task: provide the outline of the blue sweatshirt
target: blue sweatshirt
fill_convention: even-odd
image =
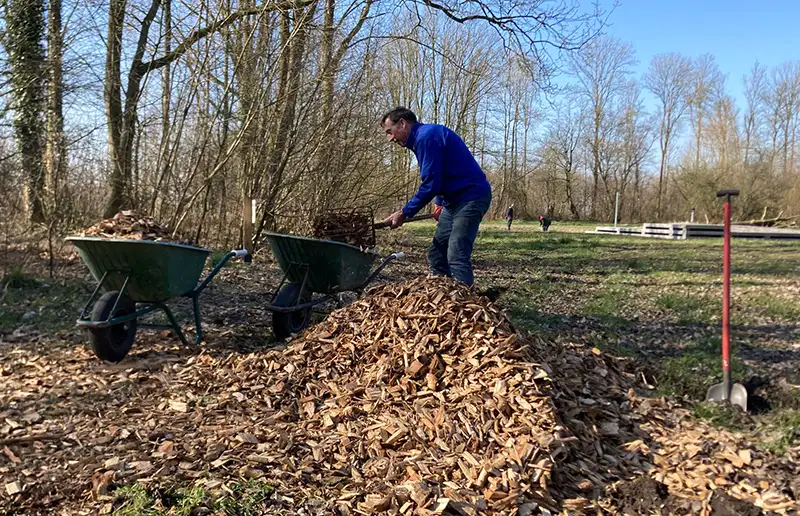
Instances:
[[[453,131],[443,125],[415,123],[410,132],[405,145],[415,153],[420,169],[421,184],[417,192],[401,211],[407,218],[415,215],[432,200],[438,196],[437,203],[446,207],[451,204],[479,199],[491,194],[491,187],[483,171],[461,138]]]

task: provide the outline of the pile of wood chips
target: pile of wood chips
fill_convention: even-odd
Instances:
[[[315,217],[312,223],[312,237],[341,242],[363,248],[372,248],[376,246],[375,231],[373,227],[374,219],[372,210],[365,208],[353,208],[327,211]]]
[[[82,231],[80,236],[141,240],[165,241],[192,245],[191,241],[184,239],[173,237],[172,232],[168,227],[160,223],[151,216],[144,215],[131,210],[125,210],[119,212],[111,218],[104,220],[89,227]]]
[[[8,461],[0,463],[0,478],[7,490],[0,494],[0,507],[81,508],[108,513],[115,509],[114,490],[137,482],[151,489],[178,484],[223,493],[243,478],[258,478],[275,487],[269,514],[390,514],[394,515],[561,514],[710,514],[714,496],[720,492],[779,514],[796,513],[800,506],[792,493],[800,492],[797,449],[781,457],[770,455],[738,435],[703,424],[671,400],[640,397],[628,362],[582,346],[565,346],[517,333],[497,306],[449,280],[422,278],[405,283],[379,286],[282,347],[249,354],[208,351],[172,356],[161,365],[151,351],[117,366],[102,365],[88,352],[69,350],[69,356],[36,355],[36,348],[22,350],[0,368],[1,375],[12,380],[0,385],[0,435]],[[666,486],[664,499],[652,497],[652,507],[631,506],[619,492],[634,478]]]
[[[596,512],[617,513],[621,508],[612,491],[615,484],[646,474],[666,484],[672,497],[670,512],[689,514],[708,511],[713,489],[726,488],[732,495],[773,511],[799,506],[779,489],[766,471],[764,453],[725,432],[698,425],[689,433],[690,413],[667,400],[636,397],[636,376],[623,360],[580,346],[559,346],[537,338],[521,338],[499,309],[467,288],[446,279],[420,278],[409,283],[378,286],[352,305],[334,313],[279,352],[216,362],[201,382],[227,386],[230,393],[264,390],[259,410],[269,412],[256,453],[247,460],[274,473],[270,480],[301,499],[313,493],[339,514],[379,513],[400,514],[535,514]]]

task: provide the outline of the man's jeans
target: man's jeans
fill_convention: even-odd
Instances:
[[[460,282],[471,286],[474,281],[471,259],[474,242],[477,236],[480,223],[491,203],[491,194],[484,198],[450,205],[444,208],[441,213],[433,240],[428,252],[428,261],[433,274],[451,276]]]

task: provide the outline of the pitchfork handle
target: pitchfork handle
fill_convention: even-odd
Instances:
[[[435,216],[432,214],[425,214],[427,215],[422,215],[411,217],[406,219],[405,222],[411,222],[423,220],[431,219]],[[387,221],[377,223],[373,224],[373,229],[380,229],[388,227],[392,224]]]

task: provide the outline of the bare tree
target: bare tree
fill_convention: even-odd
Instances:
[[[692,66],[691,61],[687,58],[678,54],[658,54],[652,59],[644,80],[646,86],[659,100],[660,120],[659,133],[661,157],[658,186],[656,214],[656,218],[660,218],[662,214],[662,199],[668,173],[669,154],[673,137],[675,137],[679,127],[679,123],[688,105],[687,98],[690,90]]]
[[[610,119],[610,109],[615,95],[619,93],[621,87],[630,73],[630,69],[636,62],[633,49],[630,45],[609,37],[601,37],[592,41],[572,59],[572,72],[578,80],[582,94],[590,107],[591,119],[589,134],[592,162],[592,175],[593,179],[591,217],[596,219],[598,212],[599,181],[608,172],[603,169],[603,146],[608,143],[607,133],[612,129],[613,123]]]
[[[648,154],[654,142],[652,135],[652,127],[645,111],[641,97],[641,87],[637,81],[630,81],[624,88],[619,110],[618,139],[619,164],[616,169],[615,185],[621,199],[620,214],[624,214],[624,207],[630,205],[629,213],[631,218],[638,216],[642,191],[643,177],[643,167]],[[632,180],[633,184],[633,196],[628,195],[628,190]]]
[[[580,220],[581,212],[577,206],[575,193],[577,180],[578,150],[579,145],[584,136],[583,118],[580,112],[567,100],[558,106],[550,122],[545,138],[547,156],[554,161],[563,185],[564,202],[567,204],[570,216],[575,220]]]
[[[724,78],[718,68],[713,56],[709,54],[704,54],[695,60],[693,65],[688,105],[690,118],[695,138],[695,168],[699,168],[702,149],[702,142],[703,128],[710,106],[714,103],[724,86]]]
[[[750,156],[754,147],[760,147],[760,141],[759,130],[761,126],[762,114],[763,110],[762,103],[763,96],[762,93],[766,87],[767,79],[765,70],[757,61],[751,70],[750,75],[743,78],[745,89],[745,97],[747,104],[744,113],[744,120],[743,129],[745,134],[744,153],[744,165],[747,169],[750,163]]]
[[[782,142],[781,147],[784,175],[793,172],[795,168],[795,149],[797,136],[798,114],[800,107],[800,61],[785,62],[778,68],[776,76],[777,88],[782,92],[781,99],[783,103],[781,121]]]
[[[260,6],[233,11],[203,27],[193,30],[168,53],[145,61],[145,56],[151,26],[161,6],[160,0],[153,0],[137,28],[137,41],[130,64],[123,96],[121,69],[122,53],[122,40],[127,4],[127,0],[111,0],[109,8],[104,96],[105,100],[109,137],[109,153],[112,167],[111,176],[111,189],[104,215],[111,216],[124,206],[132,206],[131,191],[133,164],[133,152],[136,134],[138,111],[143,80],[150,72],[158,70],[180,58],[193,45],[210,34],[215,33],[242,18],[272,11],[287,11],[313,4],[317,0],[302,0],[279,3],[268,3]]]

